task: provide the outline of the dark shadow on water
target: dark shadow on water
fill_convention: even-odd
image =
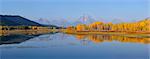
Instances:
[[[12,34],[14,35],[1,36],[0,35],[1,40],[0,41],[0,45],[5,44],[18,44],[26,41],[32,38],[38,37],[39,36],[44,34],[36,34],[32,35],[18,34]],[[52,32],[50,33],[46,33],[49,34],[54,34],[58,32]]]

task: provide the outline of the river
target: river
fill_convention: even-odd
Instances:
[[[128,37],[124,36],[106,35],[75,35],[59,33],[48,33],[50,34],[34,35],[15,35],[1,36],[0,52],[1,58],[2,59],[149,59],[149,53],[150,53],[149,49],[150,45],[149,44],[150,42],[149,37]]]

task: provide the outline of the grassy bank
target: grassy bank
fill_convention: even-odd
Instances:
[[[41,34],[53,32],[61,32],[66,34],[81,35],[121,35],[131,37],[146,37],[150,38],[150,33],[148,32],[119,32],[105,31],[74,31],[76,30],[72,31],[68,31],[65,29],[45,29],[37,30],[33,30],[29,29],[31,30],[0,30],[0,36],[2,36],[14,34],[27,34],[28,35]]]
[[[107,31],[70,31],[64,30],[61,32],[68,34],[82,35],[121,35],[131,37],[146,37],[150,38],[150,33],[148,32],[119,32],[115,31],[117,32]]]
[[[58,32],[60,30],[54,29],[56,30],[52,29],[47,29],[35,30],[29,29],[31,30],[0,30],[0,36],[2,36],[14,34],[26,34],[28,35],[41,34],[53,32]]]

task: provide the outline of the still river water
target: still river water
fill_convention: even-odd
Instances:
[[[149,44],[150,42],[149,37],[144,38],[142,37],[128,37],[124,36],[106,35],[72,35],[60,33],[49,33],[51,34],[33,35],[17,35],[1,36],[0,53],[1,58],[0,59],[149,59],[149,53],[150,53],[149,49],[150,45]]]

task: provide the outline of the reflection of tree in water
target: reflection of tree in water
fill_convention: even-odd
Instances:
[[[109,42],[116,41],[123,42],[136,43],[140,43],[149,44],[150,42],[150,38],[146,38],[132,37],[123,36],[109,35],[75,35],[76,38],[80,40],[83,40],[87,38],[89,40],[95,43],[105,42]]]
[[[7,36],[2,36],[0,37],[1,39],[0,43],[1,41],[1,44],[17,44],[25,41],[34,37],[36,36],[26,35],[9,35]]]
[[[26,41],[32,38],[38,37],[39,36],[43,34],[36,34],[32,35],[18,34],[12,34],[14,35],[1,36],[0,35],[1,40],[0,41],[0,45],[5,44],[18,44]],[[53,33],[48,33],[51,34],[56,34],[52,32]]]
[[[134,37],[130,37],[118,36],[112,36],[112,39],[117,40],[115,41],[126,42],[136,43],[140,43],[149,44],[150,42],[150,38],[142,38]]]

